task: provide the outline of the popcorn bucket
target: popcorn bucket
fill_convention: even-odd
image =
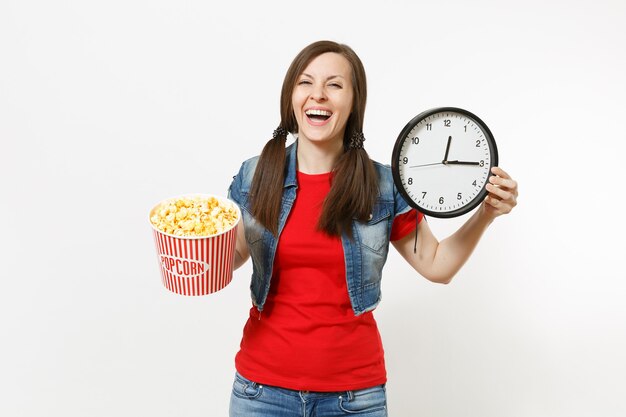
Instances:
[[[227,230],[208,236],[180,236],[166,233],[160,230],[150,221],[152,228],[163,285],[169,290],[180,295],[194,296],[205,295],[218,291],[230,283],[232,279],[237,230],[237,226],[241,218],[241,213],[237,205],[224,197],[202,194],[195,194],[178,197],[177,199],[191,198],[215,198],[222,205],[236,211],[236,221]],[[154,206],[150,212],[150,220],[156,211],[165,202],[177,200],[176,199],[167,199]]]

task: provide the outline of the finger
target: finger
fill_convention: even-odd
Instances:
[[[501,168],[499,167],[492,167],[491,170],[492,173],[496,175],[507,179],[511,179],[511,176]]]
[[[518,185],[516,181],[512,179],[509,178],[509,179],[497,176],[492,176],[488,179],[490,183],[496,185],[513,190],[516,190]]]
[[[484,201],[491,206],[496,209],[498,208],[501,203],[501,202],[498,198],[491,195],[488,195],[485,199]]]
[[[485,198],[485,203],[492,207],[497,213],[502,214],[506,214],[511,212],[516,203],[504,200],[501,200],[494,196],[490,194],[489,196]]]
[[[492,184],[488,184],[487,183],[486,188],[492,196],[496,196],[500,199],[503,200],[507,200],[512,199],[513,196],[512,193],[507,190],[503,188],[498,187]]]

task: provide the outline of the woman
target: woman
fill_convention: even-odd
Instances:
[[[380,299],[380,280],[390,241],[417,272],[433,282],[448,283],[468,258],[488,225],[498,216],[509,212],[516,205],[517,185],[501,168],[494,168],[488,187],[489,194],[480,208],[457,232],[441,242],[434,237],[421,215],[410,208],[395,189],[389,167],[371,161],[363,147],[362,129],[366,99],[366,77],[361,61],[349,47],[325,40],[308,46],[295,57],[284,79],[281,98],[281,122],[259,157],[244,162],[229,190],[229,196],[242,207],[243,227],[238,228],[235,268],[252,258],[253,268],[251,291],[253,304],[236,359],[236,373],[230,408],[230,416],[338,416],[349,415],[386,416],[385,371],[382,343],[372,313]],[[297,141],[285,149],[287,132],[297,135]],[[414,252],[415,232],[417,236],[417,248]]]

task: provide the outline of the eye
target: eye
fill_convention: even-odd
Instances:
[[[342,87],[342,85],[338,83],[330,83],[329,86],[334,88],[338,88],[341,89]]]
[[[311,83],[310,81],[306,79],[303,79],[301,80],[296,84],[301,85],[310,85]]]

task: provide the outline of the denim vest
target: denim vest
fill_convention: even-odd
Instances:
[[[394,186],[390,167],[374,162],[379,178],[379,194],[369,220],[365,222],[352,220],[352,240],[345,232],[341,237],[345,261],[347,288],[353,311],[357,315],[373,310],[381,300],[381,290],[380,285],[383,266],[387,258],[392,224],[396,215],[407,212],[410,208]],[[250,288],[253,304],[262,312],[269,291],[278,239],[251,216],[251,204],[249,197],[251,183],[258,160],[258,156],[244,162],[230,186],[228,196],[240,206],[245,228],[245,235],[253,265],[253,270]],[[280,236],[297,195],[296,164],[297,141],[286,149],[286,167],[283,194],[279,219],[278,236]]]

